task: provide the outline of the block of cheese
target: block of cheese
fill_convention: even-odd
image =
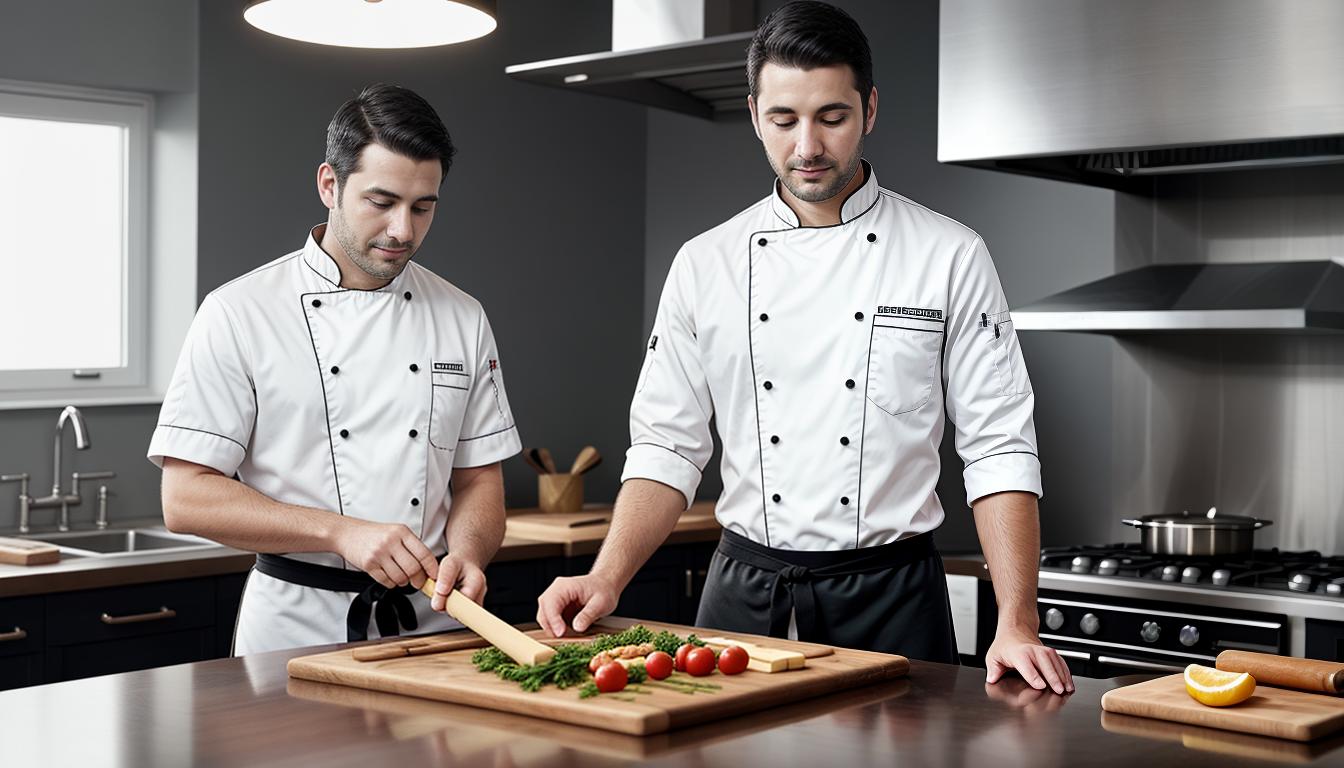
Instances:
[[[4,563],[20,565],[34,565],[54,563],[60,561],[60,551],[58,547],[48,543],[23,539],[4,537],[0,537],[0,563]]]
[[[448,596],[446,607],[448,614],[501,650],[520,664],[533,665],[547,662],[555,655],[555,650],[537,641],[491,613],[454,589]],[[427,580],[421,591],[432,599],[436,583],[432,580]]]
[[[742,647],[749,655],[748,669],[770,673],[802,668],[806,665],[806,657],[800,652],[769,648],[721,637],[706,637],[700,639],[712,648],[721,649],[734,645]]]

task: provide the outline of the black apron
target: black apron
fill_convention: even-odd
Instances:
[[[256,570],[274,578],[301,586],[334,591],[357,593],[351,603],[346,617],[347,641],[367,640],[367,630],[371,614],[375,619],[379,632],[383,637],[398,636],[402,629],[413,630],[419,626],[415,610],[407,596],[420,591],[411,585],[389,589],[381,585],[366,573],[299,561],[272,554],[257,554]]]
[[[786,638],[791,614],[796,618],[798,640],[903,655],[909,658],[957,664],[958,660],[945,575],[941,559],[928,533],[874,547],[833,551],[797,551],[769,548],[725,529],[712,560],[696,620],[696,626]]]

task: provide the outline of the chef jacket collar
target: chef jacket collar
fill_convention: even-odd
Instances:
[[[870,164],[865,160],[861,160],[862,171],[865,175],[865,182],[843,202],[839,223],[845,224],[869,211],[878,199],[880,193],[875,174]],[[771,197],[771,205],[776,216],[791,227],[801,227],[800,222],[796,214],[783,198],[780,186],[781,182],[776,178]]]
[[[334,288],[340,288],[341,275],[339,267],[333,257],[328,254],[320,245],[320,233],[324,231],[325,224],[318,224],[311,229],[305,245],[303,257],[306,264],[316,273]],[[396,292],[403,280],[409,269],[409,262],[407,267],[386,285],[372,290],[376,292]]]

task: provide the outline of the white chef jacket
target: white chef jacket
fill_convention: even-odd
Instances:
[[[715,414],[723,446],[721,470],[724,487],[715,511],[721,526],[767,546],[793,550],[831,550],[880,545],[937,528],[945,516],[935,491],[945,414],[954,426],[969,501],[1000,491],[1042,492],[1033,418],[1034,397],[1002,290],[984,241],[971,229],[881,187],[865,160],[866,182],[843,203],[840,225],[804,228],[776,189],[768,197],[681,247],[667,278],[631,408],[631,440],[622,479],[646,478],[677,488],[690,504],[712,450],[709,420]]]
[[[202,301],[183,347],[147,455],[158,466],[166,455],[211,467],[280,502],[318,508],[371,521],[406,524],[439,558],[446,552],[445,527],[453,504],[449,482],[453,468],[484,466],[520,452],[521,444],[506,396],[495,340],[482,306],[468,294],[413,261],[383,288],[365,291],[340,288],[340,268],[318,244],[316,227],[303,248],[217,288]],[[345,616],[354,594],[302,587],[253,571],[243,597],[235,640],[235,654],[346,641]],[[422,631],[459,627],[447,615],[431,611],[427,597],[410,594]],[[358,570],[335,553],[290,553],[297,560]],[[379,636],[371,622],[369,638]]]

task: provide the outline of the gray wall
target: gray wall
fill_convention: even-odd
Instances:
[[[977,229],[989,246],[1012,307],[1111,273],[1121,238],[1116,229],[1117,194],[1109,191],[936,163],[938,1],[912,0],[896,3],[873,0],[839,0],[865,29],[874,50],[875,80],[880,96],[878,121],[864,148],[881,184]],[[1115,342],[1104,336],[1022,333],[1022,343],[1037,397],[1036,421],[1046,494],[1041,504],[1044,543],[1059,544],[1093,541],[1104,532],[1110,512],[1111,357]],[[715,122],[650,110],[648,125],[648,177],[644,325],[648,332],[671,260],[682,242],[719,223],[769,193],[773,176],[745,113]],[[948,439],[943,447],[943,475],[938,488],[949,518],[937,536],[947,551],[978,549],[961,475],[961,463]],[[715,459],[700,490],[701,498],[714,498],[721,487]],[[761,2],[761,16],[781,3]]]
[[[243,23],[237,2],[150,0],[113,4],[95,0],[7,4],[0,30],[0,78],[200,96],[198,298],[228,279],[301,246],[308,227],[326,218],[313,186],[327,122],[337,106],[367,83],[384,80],[422,92],[440,111],[459,149],[430,238],[417,258],[483,301],[496,332],[515,416],[527,445],[546,445],[565,463],[587,442],[611,458],[588,477],[588,499],[613,499],[628,435],[626,410],[641,358],[645,125],[644,109],[622,102],[585,98],[515,82],[502,73],[507,64],[609,48],[610,4],[605,0],[561,3],[515,0],[500,5],[499,31],[481,40],[440,50],[379,52],[324,48],[266,36]],[[93,445],[65,465],[65,470],[114,470],[112,520],[158,515],[158,471],[143,458],[158,412],[158,406],[85,408]],[[57,410],[0,411],[0,472],[28,471],[40,492],[50,485],[51,441]],[[519,458],[505,463],[509,504],[535,504],[535,479]],[[17,516],[14,485],[0,488],[0,531],[12,530]],[[93,506],[72,511],[75,523],[92,521]],[[35,525],[54,523],[50,509],[35,512]]]

